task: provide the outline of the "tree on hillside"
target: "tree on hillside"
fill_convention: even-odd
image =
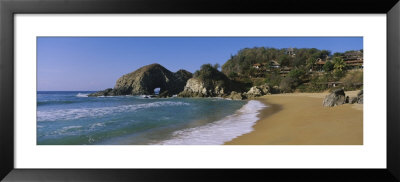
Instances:
[[[343,71],[346,65],[346,64],[342,58],[336,57],[333,59],[334,69],[336,71]]]
[[[221,66],[217,63],[213,65],[214,68],[218,70],[220,67]]]
[[[331,61],[327,61],[323,66],[323,70],[326,72],[329,72],[333,70],[334,68],[334,66],[332,62]]]
[[[344,74],[344,69],[346,66],[346,64],[342,58],[336,57],[336,59],[335,57],[333,61],[334,67],[334,74],[337,79],[341,78]]]
[[[290,66],[290,56],[286,55],[284,55],[278,58],[280,59],[278,61],[281,66]]]
[[[316,64],[316,58],[312,57],[309,57],[311,58],[307,59],[307,69],[313,69],[314,67],[315,62]]]
[[[333,54],[333,57],[340,57],[344,56],[344,53],[341,53],[337,52]]]
[[[320,54],[320,58],[323,59],[327,58],[326,57],[331,55],[331,52],[327,50],[322,50]]]

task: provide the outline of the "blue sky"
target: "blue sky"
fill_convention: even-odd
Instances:
[[[209,63],[222,65],[229,59],[230,55],[235,55],[240,49],[256,47],[292,48],[313,48],[330,50],[332,53],[337,52],[343,52],[349,50],[358,50],[363,48],[363,37],[243,37],[141,37],[38,37],[37,42],[37,71],[38,91],[71,91],[102,90],[106,88],[112,88],[118,78],[124,74],[129,73],[143,66],[153,63],[159,63],[171,71],[175,72],[180,69],[184,69],[193,72],[198,69],[202,64]]]

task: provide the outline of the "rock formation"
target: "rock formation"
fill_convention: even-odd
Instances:
[[[359,104],[363,104],[363,90],[361,90],[357,95],[357,103]]]
[[[183,91],[177,95],[183,97],[225,97],[230,94],[232,90],[233,82],[225,75],[216,68],[209,64],[202,65],[200,70],[196,71],[193,78],[189,79],[186,84]]]
[[[243,100],[248,98],[243,94],[235,91],[234,91],[232,91],[229,96],[226,97],[233,100]]]
[[[219,81],[214,81],[212,80],[208,81],[204,81],[200,79],[196,78],[192,78],[188,80],[184,89],[178,96],[183,97],[223,97],[230,93],[230,92],[227,85],[225,85],[217,83]]]
[[[253,98],[265,95],[270,94],[270,89],[268,85],[263,85],[259,86],[254,86],[250,88],[248,92],[245,93],[245,94],[247,98]]]
[[[357,97],[355,97],[351,98],[350,103],[352,104],[356,103],[361,104],[363,104],[363,90],[361,90],[357,95]]]
[[[336,106],[344,104],[346,99],[345,94],[343,89],[335,89],[331,94],[327,95],[323,101],[323,106],[330,107]]]
[[[171,96],[177,94],[182,91],[187,81],[192,75],[190,72],[183,70],[173,73],[165,68],[159,64],[152,64],[140,68],[133,72],[122,76],[116,82],[114,89],[108,89],[91,94],[88,96],[93,96],[126,95],[149,95],[154,94],[154,88],[160,88],[160,95],[167,96]]]

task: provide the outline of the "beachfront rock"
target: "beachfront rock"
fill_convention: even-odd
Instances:
[[[208,91],[206,87],[205,89],[204,83],[199,80],[199,79],[192,78],[188,80],[184,89],[181,93],[178,94],[178,96],[183,97],[202,97],[206,95],[207,95]]]
[[[255,86],[253,86],[253,88],[252,86],[246,94],[247,97],[250,98],[258,97],[263,95],[263,94],[262,90],[258,88]]]
[[[263,93],[263,95],[271,94],[270,91],[270,87],[268,85],[264,84],[264,85],[259,86],[259,90],[260,88]]]
[[[359,104],[363,104],[363,90],[361,90],[357,95],[357,103]]]
[[[233,100],[242,100],[246,99],[246,96],[241,93],[235,92],[237,91],[232,91],[231,94],[226,98],[229,98]]]
[[[178,94],[179,97],[222,97],[227,95],[226,91],[224,90],[227,90],[224,86],[215,84],[211,81],[207,85],[207,83],[199,79],[195,78],[192,78],[187,81],[186,85],[181,93]]]
[[[247,91],[245,95],[249,98],[253,98],[265,95],[270,94],[270,90],[268,85],[263,85],[259,86],[254,86],[250,88],[248,92]]]
[[[96,92],[88,95],[91,96],[113,96],[116,94],[114,93],[112,88],[107,88],[109,89],[106,89],[102,91]]]
[[[361,90],[357,95],[357,97],[353,97],[350,102],[352,104],[358,103],[359,104],[363,104],[363,90]]]
[[[349,102],[351,104],[357,103],[357,99],[358,101],[357,97],[352,97]]]
[[[169,97],[170,93],[169,95],[168,90],[165,90],[165,91],[161,93],[158,95],[156,96],[159,98],[164,98]]]
[[[331,94],[327,95],[323,101],[323,106],[327,107],[331,107],[341,105],[345,103],[345,94],[343,89],[336,89],[338,90],[334,90]]]
[[[164,93],[163,96],[171,96],[178,93],[182,91],[187,81],[192,75],[190,72],[183,70],[173,73],[165,68],[159,64],[152,64],[140,68],[135,71],[128,74],[124,75],[117,80],[113,90],[108,89],[88,95],[91,96],[99,96],[108,94],[111,95],[150,95],[154,94],[154,88],[160,88],[160,93]]]
[[[273,94],[281,93],[281,89],[280,91],[279,86],[272,86],[274,87],[270,88],[270,93]]]

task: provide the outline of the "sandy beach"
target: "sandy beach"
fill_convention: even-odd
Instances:
[[[293,93],[291,94],[284,94],[268,95],[256,99],[268,105],[259,115],[260,119],[254,126],[254,131],[240,136],[224,144],[231,145],[363,145],[363,104],[349,104],[333,107],[322,107],[323,98],[330,93]],[[346,92],[346,96],[355,96],[358,91]]]

